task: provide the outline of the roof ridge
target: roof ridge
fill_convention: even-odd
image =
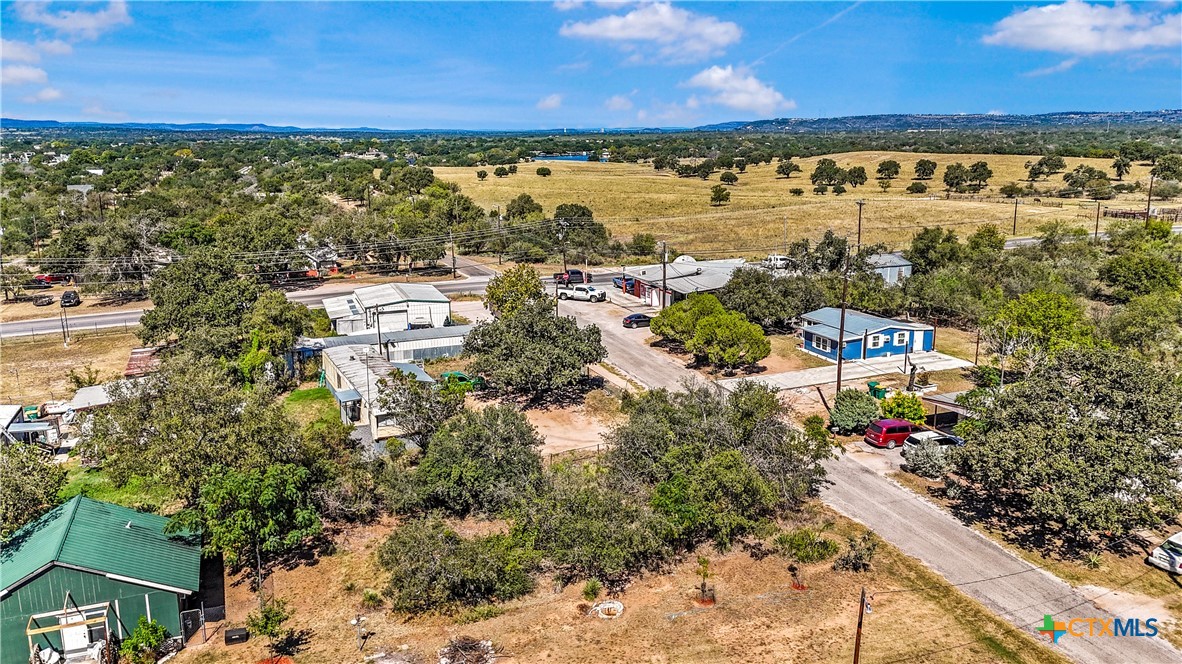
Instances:
[[[74,523],[75,517],[84,497],[82,494],[79,494],[71,499],[72,505],[69,509],[66,526],[58,543],[57,548],[52,559],[54,562],[59,561],[64,547]]]

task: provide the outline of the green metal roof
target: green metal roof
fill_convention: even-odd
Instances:
[[[199,538],[191,534],[166,535],[164,531],[168,518],[78,496],[19,529],[9,541],[0,543],[0,590],[7,590],[23,582],[41,570],[55,563],[163,586],[195,592],[199,587],[201,555]]]

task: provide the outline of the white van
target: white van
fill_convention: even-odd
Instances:
[[[782,255],[777,255],[773,254],[766,257],[761,263],[764,268],[780,270],[788,269],[789,265],[789,257]]]

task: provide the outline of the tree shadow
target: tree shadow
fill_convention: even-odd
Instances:
[[[311,629],[304,628],[299,630],[290,630],[282,637],[275,642],[274,648],[276,653],[282,655],[293,656],[306,649],[314,633]]]

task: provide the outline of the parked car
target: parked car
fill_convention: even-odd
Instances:
[[[910,435],[924,430],[924,428],[906,420],[890,419],[884,419],[871,424],[865,432],[864,441],[869,444],[876,447],[884,447],[888,449],[894,449],[905,441]]]
[[[26,282],[22,285],[22,288],[28,290],[43,290],[53,288],[51,283],[34,279]]]
[[[623,318],[623,326],[627,328],[648,327],[650,324],[652,317],[646,314],[640,313],[633,313]]]
[[[934,442],[943,448],[952,447],[959,447],[965,444],[964,440],[956,436],[939,431],[929,430],[924,430],[912,434],[905,439],[901,453],[902,456],[906,456],[909,450],[913,449],[929,441]]]
[[[50,295],[38,295],[34,297],[33,302],[34,306],[38,306],[38,307],[51,305],[55,300],[54,296]]]
[[[63,293],[60,300],[60,306],[64,308],[67,307],[72,307],[79,306],[82,301],[80,296],[77,291],[70,290]]]
[[[569,285],[562,288],[558,289],[558,297],[561,301],[569,299],[573,300],[593,302],[603,302],[606,298],[606,292],[598,289],[592,286],[584,285]]]
[[[441,374],[440,379],[444,384],[453,383],[463,385],[475,390],[483,389],[486,385],[485,380],[480,376],[473,377],[463,372],[457,371],[450,371]]]
[[[1162,569],[1175,574],[1182,574],[1182,531],[1170,537],[1153,550],[1147,561],[1151,564]]]
[[[631,290],[634,288],[635,280],[634,278],[627,278],[626,280],[622,277],[615,277],[612,281],[613,287],[617,289],[627,288],[627,290]]]
[[[35,280],[40,281],[44,283],[51,284],[67,283],[71,280],[72,276],[68,274],[38,274],[34,276]]]
[[[565,272],[557,273],[554,274],[554,281],[563,285],[574,283],[592,283],[592,275],[577,269],[569,269]]]
[[[773,254],[768,256],[760,262],[764,268],[771,269],[787,269],[789,266],[789,257],[782,255],[777,255]]]

